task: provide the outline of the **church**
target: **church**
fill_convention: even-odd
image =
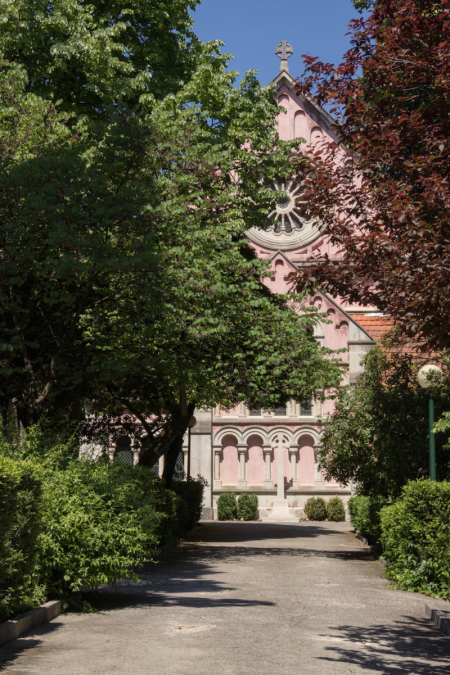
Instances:
[[[243,404],[229,410],[203,409],[195,411],[195,426],[188,430],[183,445],[183,472],[193,477],[201,476],[209,483],[204,492],[203,519],[215,519],[217,515],[217,498],[224,492],[251,492],[258,496],[259,518],[284,522],[297,521],[302,515],[305,502],[310,496],[320,496],[326,500],[337,495],[346,503],[351,495],[351,488],[325,481],[319,468],[318,459],[323,422],[333,411],[333,401],[327,399],[324,391],[317,391],[311,401],[289,401],[287,406],[270,411],[248,408]],[[339,260],[339,254],[319,224],[308,216],[297,193],[300,188],[293,181],[273,187],[284,194],[268,217],[266,230],[252,229],[247,232],[249,243],[259,257],[270,262],[273,275],[263,280],[273,293],[284,294],[290,291],[289,275],[306,263],[311,256],[326,254],[332,259]],[[320,344],[332,350],[342,350],[339,356],[342,364],[342,385],[353,384],[362,369],[361,361],[384,331],[380,330],[385,321],[376,308],[349,304],[319,292],[308,301],[327,316],[327,322],[315,326],[314,336]],[[326,111],[295,91],[295,79],[289,74],[288,59],[294,50],[283,40],[274,52],[281,60],[278,74],[273,81],[279,106],[283,108],[278,117],[278,132],[282,140],[305,139],[307,149],[324,142],[337,140],[333,131],[334,120]],[[118,443],[110,448],[110,460],[122,454],[122,461],[139,462],[139,450],[129,444],[124,448]],[[162,475],[165,457],[161,457],[155,469]]]
[[[333,402],[325,399],[322,392],[318,392],[312,401],[290,401],[287,406],[273,411],[250,409],[242,404],[231,410],[212,409],[195,411],[196,425],[191,429],[184,442],[184,470],[194,477],[200,473],[210,484],[205,490],[203,518],[216,519],[216,505],[219,495],[225,491],[255,493],[258,497],[260,519],[298,520],[308,497],[321,496],[326,500],[338,494],[346,503],[351,495],[351,488],[324,481],[318,466],[317,451],[320,446],[322,422],[333,410]],[[288,275],[306,263],[311,255],[325,253],[337,260],[338,253],[320,227],[304,214],[296,196],[296,187],[289,182],[275,187],[285,193],[269,216],[268,230],[249,230],[248,238],[257,255],[270,262],[273,274],[266,282],[273,292],[283,294],[289,291]],[[363,307],[340,302],[322,293],[309,300],[328,316],[330,322],[316,327],[314,336],[323,345],[331,349],[344,349],[341,355],[343,367],[342,384],[353,383],[361,370],[361,358],[375,345],[380,317],[375,307]],[[293,48],[284,40],[275,51],[281,60],[279,72],[273,81],[279,106],[287,110],[279,114],[278,129],[283,141],[302,137],[310,147],[327,139],[334,140],[332,116],[305,97],[294,92],[294,78],[289,74],[288,60]],[[164,466],[160,459],[160,472]]]

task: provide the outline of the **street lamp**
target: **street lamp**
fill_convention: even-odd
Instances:
[[[436,467],[435,444],[435,434],[433,433],[434,419],[434,401],[430,395],[429,404],[429,472],[431,481],[436,481]],[[425,389],[429,388],[433,384],[429,377],[431,374],[441,375],[442,373],[441,369],[435,365],[425,365],[418,371],[418,382],[421,387]]]

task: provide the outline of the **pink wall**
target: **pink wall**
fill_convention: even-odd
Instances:
[[[236,439],[231,435],[226,435],[223,440],[223,446],[221,468],[221,480],[223,485],[235,485],[238,483],[239,473],[239,465]]]
[[[315,471],[314,448],[313,449],[314,442],[312,437],[308,435],[300,437],[299,446],[299,460],[297,468],[297,476],[299,485],[315,485]]]
[[[264,482],[264,462],[262,444],[262,439],[256,435],[250,437],[248,441],[247,481],[248,485],[262,485]]]

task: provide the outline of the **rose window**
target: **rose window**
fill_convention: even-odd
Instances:
[[[273,189],[285,193],[278,200],[274,209],[268,214],[272,222],[268,225],[266,229],[278,235],[282,234],[291,235],[304,229],[311,219],[307,213],[306,202],[302,200],[301,185],[290,180],[285,183],[274,185]]]

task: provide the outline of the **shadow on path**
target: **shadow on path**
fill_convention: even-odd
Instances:
[[[428,620],[405,616],[403,621],[398,621],[391,625],[376,625],[367,627],[343,626],[332,629],[334,632],[321,637],[332,643],[326,649],[329,655],[317,657],[329,663],[327,672],[333,672],[332,663],[338,662],[356,666],[360,669],[384,675],[450,675],[450,641],[430,625]]]
[[[40,646],[42,643],[41,637],[56,631],[62,626],[62,623],[55,620],[51,622],[35,627],[16,640],[4,646],[0,647],[0,672],[5,670],[14,663],[14,661],[18,658],[25,652]]]

